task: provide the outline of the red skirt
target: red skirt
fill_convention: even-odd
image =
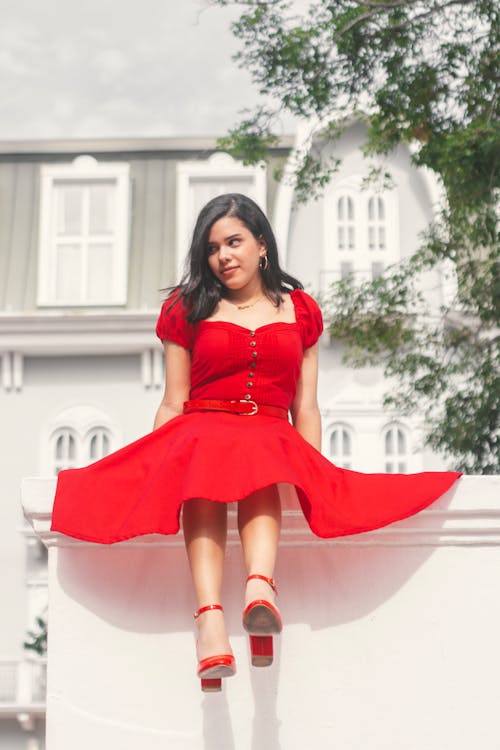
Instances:
[[[109,544],[144,534],[174,534],[178,532],[180,510],[183,502],[192,498],[201,498],[224,503],[236,502],[265,487],[279,483],[289,483],[295,486],[302,509],[312,531],[319,537],[333,537],[368,531],[412,515],[429,505],[449,489],[460,475],[456,472],[425,472],[414,474],[366,474],[336,467],[304,440],[288,421],[270,416],[243,417],[221,412],[197,412],[177,417],[151,433],[87,467],[65,470],[59,474],[51,528],[63,534],[93,542]]]

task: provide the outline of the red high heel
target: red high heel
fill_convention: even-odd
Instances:
[[[199,661],[197,669],[197,675],[201,680],[201,689],[205,692],[217,692],[221,690],[221,679],[227,677],[233,676],[236,672],[235,660],[233,654],[223,654],[208,657]],[[199,616],[205,612],[213,610],[223,611],[223,607],[219,604],[211,604],[200,608],[194,614],[194,619],[197,620]]]
[[[256,599],[249,603],[244,610],[242,618],[244,628],[249,634],[251,654],[251,662],[253,666],[262,667],[269,666],[273,660],[273,634],[281,632],[283,627],[281,616],[278,609],[270,602],[264,599]],[[252,574],[247,577],[247,581],[257,579],[265,581],[277,595],[277,589],[274,579],[258,574]]]

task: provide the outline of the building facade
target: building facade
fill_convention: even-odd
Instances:
[[[163,390],[163,351],[153,332],[164,289],[180,277],[195,216],[203,203],[221,192],[243,192],[254,198],[268,214],[276,231],[283,266],[313,293],[326,290],[330,282],[353,272],[359,280],[379,276],[387,265],[413,253],[420,233],[432,219],[437,194],[427,176],[412,166],[409,152],[402,148],[386,159],[396,187],[385,192],[362,189],[369,168],[360,151],[365,132],[355,123],[332,148],[343,164],[321,199],[299,207],[287,182],[275,183],[272,166],[285,166],[293,141],[285,139],[272,153],[271,167],[248,167],[217,151],[214,139],[150,139],[70,142],[0,143],[0,350],[1,362],[0,501],[2,573],[0,594],[5,604],[0,643],[0,748],[38,750],[43,749],[45,659],[22,647],[28,630],[37,630],[37,618],[47,618],[46,551],[27,528],[20,511],[19,490],[23,476],[53,476],[61,469],[87,464],[148,432]],[[319,397],[323,418],[324,454],[339,465],[358,470],[395,472],[442,468],[439,458],[422,449],[418,420],[403,419],[382,409],[382,396],[388,386],[378,370],[351,371],[341,364],[341,350],[324,334],[321,344]],[[426,280],[437,305],[446,292],[438,274]]]

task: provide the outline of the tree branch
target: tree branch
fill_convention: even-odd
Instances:
[[[393,2],[375,2],[373,0],[366,2],[360,2],[359,5],[363,7],[368,6],[374,9],[372,12],[367,12],[360,15],[341,28],[338,34],[334,35],[334,40],[338,39],[347,34],[350,30],[364,21],[374,19],[385,11],[405,6],[413,6],[422,2],[422,0],[393,0]],[[435,5],[411,19],[411,24],[425,19],[431,17],[436,13],[440,13],[446,8],[456,5],[470,5],[472,0],[448,0],[446,2]],[[400,31],[408,26],[408,22],[389,27],[392,33],[396,31]]]

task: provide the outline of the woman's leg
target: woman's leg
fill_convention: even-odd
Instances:
[[[247,574],[259,574],[273,578],[277,555],[281,524],[281,507],[278,489],[275,485],[258,491],[238,503],[238,524]],[[274,593],[271,587],[265,582],[258,579],[252,579],[246,585],[245,605],[260,597],[274,603]]]
[[[197,600],[198,608],[211,604],[220,604],[227,531],[227,504],[200,499],[194,499],[184,503],[182,516],[185,543]],[[211,610],[200,615],[197,621],[198,629],[198,656],[200,660],[213,655],[230,654],[231,650],[225,625],[223,613],[217,610]]]

